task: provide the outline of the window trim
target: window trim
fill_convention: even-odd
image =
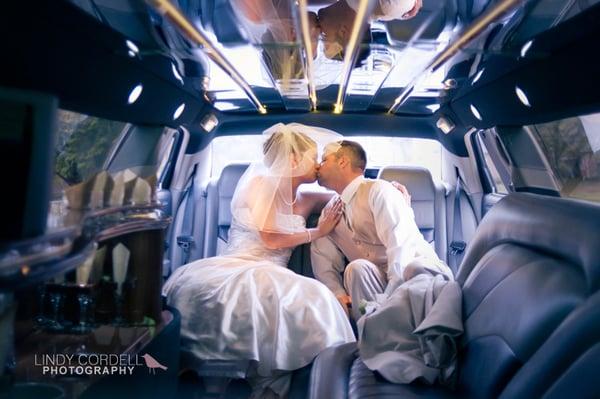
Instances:
[[[164,189],[169,188],[173,180],[176,161],[182,145],[184,133],[181,128],[177,128],[172,135],[173,144],[169,153],[167,161],[163,170],[158,178],[157,185],[158,189]]]
[[[491,194],[498,193],[494,183],[490,172],[484,157],[482,147],[481,149],[482,143],[481,145],[479,134],[482,130],[478,130],[476,133],[471,136],[471,143],[475,153],[475,160],[478,171],[479,178],[482,184],[482,187],[485,194]]]
[[[476,135],[478,144],[486,149],[495,168],[507,192],[506,194],[499,192],[493,180],[493,173],[491,172],[483,154],[483,148],[477,147],[484,169],[486,172],[486,177],[492,189],[491,193],[499,195],[507,195],[514,191],[514,186],[510,177],[510,172],[506,170],[506,166],[511,166],[511,161],[508,154],[504,148],[500,138],[496,132],[491,129],[477,131]],[[490,134],[496,145],[502,146],[502,148],[489,148],[485,141],[488,140],[485,136],[486,134]],[[507,165],[502,164],[501,158],[503,158]],[[502,168],[503,171],[499,170]]]
[[[101,170],[109,170],[112,163],[124,144],[134,128],[134,124],[128,123],[123,127],[123,129],[119,135],[117,142],[113,146],[105,160]]]

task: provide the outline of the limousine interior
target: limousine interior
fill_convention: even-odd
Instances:
[[[342,27],[345,38],[333,53],[324,10],[346,0],[59,0],[5,4],[0,14],[3,57],[0,78],[0,160],[5,177],[0,245],[0,396],[19,398],[135,397],[248,398],[251,390],[244,378],[234,379],[222,391],[212,389],[180,355],[180,313],[161,300],[161,285],[180,265],[220,254],[227,245],[233,192],[249,163],[261,159],[262,131],[280,121],[326,127],[362,144],[368,155],[366,177],[401,182],[410,192],[416,222],[422,234],[451,269],[462,289],[463,334],[458,343],[458,377],[454,389],[417,382],[405,385],[391,383],[363,363],[355,343],[331,347],[320,353],[311,364],[293,373],[289,398],[546,397],[599,397],[600,341],[600,63],[596,53],[600,36],[600,2],[593,0],[425,0],[412,19],[391,19],[376,15],[378,1],[355,1],[355,18]],[[288,268],[313,279],[308,243],[294,249]],[[304,190],[324,191],[315,183]],[[317,212],[307,222],[316,225]]]

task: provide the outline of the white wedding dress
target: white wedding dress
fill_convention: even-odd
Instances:
[[[184,355],[198,360],[202,374],[236,376],[236,370],[243,373],[249,361],[256,361],[256,371],[259,376],[269,376],[278,371],[295,370],[309,364],[320,351],[331,346],[356,341],[347,316],[330,290],[316,280],[299,275],[286,268],[292,249],[271,250],[265,247],[257,231],[248,229],[234,216],[229,234],[229,242],[225,253],[221,256],[199,260],[181,267],[174,272],[163,288],[168,304],[177,308],[181,314],[182,351]],[[295,228],[303,228],[305,223],[304,217],[288,214],[283,222]]]

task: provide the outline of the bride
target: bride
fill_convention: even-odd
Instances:
[[[260,397],[274,393],[281,397],[286,395],[291,379],[291,371],[310,364],[316,355],[327,347],[356,341],[345,312],[331,291],[316,280],[299,275],[286,268],[293,248],[328,234],[340,220],[342,205],[340,201],[325,214],[316,228],[306,228],[305,220],[311,213],[319,211],[331,196],[297,192],[299,185],[316,181],[318,166],[318,145],[340,140],[341,136],[328,130],[294,123],[286,125],[280,123],[264,131],[263,161],[250,165],[238,184],[231,203],[232,220],[227,248],[222,256],[198,260],[177,269],[165,284],[163,291],[169,304],[181,312],[182,357],[202,376],[246,377],[253,388],[253,396]]]

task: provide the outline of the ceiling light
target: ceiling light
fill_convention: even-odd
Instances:
[[[201,80],[201,86],[203,91],[209,91],[210,85],[210,77],[206,76],[204,76]]]
[[[472,104],[470,105],[470,109],[472,113],[478,120],[482,121],[482,117],[478,109]]]
[[[440,107],[440,105],[438,104],[429,104],[431,105],[426,105],[426,109],[427,108],[433,112],[436,112]]]
[[[207,133],[209,133],[218,125],[219,121],[215,114],[211,113],[207,115],[201,120],[200,125]]]
[[[235,104],[231,102],[221,101],[217,101],[213,104],[216,109],[217,109],[221,111],[235,110],[240,108],[240,106]]]
[[[520,55],[524,58],[531,47],[533,43],[533,40],[529,40],[529,41],[525,43],[522,47],[520,51]]]
[[[173,120],[175,120],[179,118],[183,112],[185,108],[185,103],[182,103],[175,111],[173,115]]]
[[[443,115],[437,120],[436,125],[444,134],[448,134],[449,133],[454,129],[455,125],[452,120],[448,117]]]
[[[486,68],[482,68],[480,71],[479,70],[475,76],[472,81],[472,85],[474,85],[481,77],[485,69]]]
[[[139,53],[139,49],[136,44],[129,40],[126,40],[126,44],[129,50],[128,53],[131,57],[133,57]]]
[[[531,107],[529,100],[524,91],[517,86],[515,86],[515,90],[516,94],[519,99],[525,106],[530,107]]]
[[[453,89],[457,87],[457,82],[455,79],[449,78],[444,81],[443,84],[445,90]]]
[[[141,94],[143,89],[143,84],[139,84],[133,88],[130,93],[128,97],[128,104],[132,104],[136,102]]]
[[[183,79],[181,75],[177,69],[176,65],[173,63],[171,63],[172,68],[172,72],[174,76],[182,85],[184,84]]]

